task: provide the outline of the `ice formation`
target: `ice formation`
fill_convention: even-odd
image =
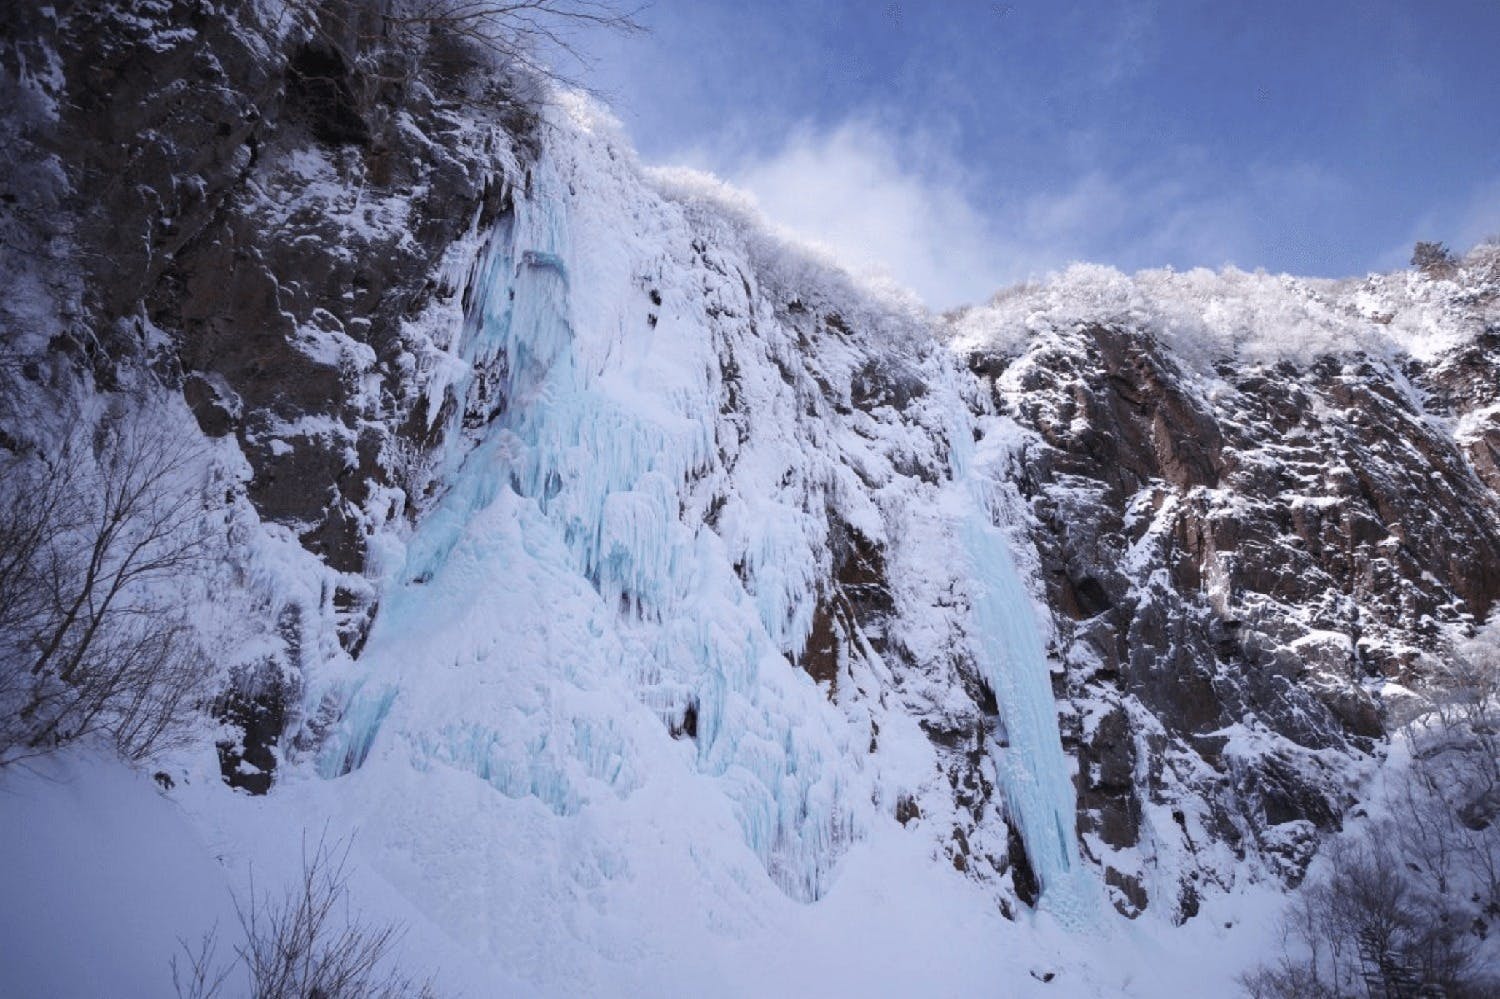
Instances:
[[[18,188],[16,265],[22,352],[47,359],[14,383],[66,407],[17,406],[5,447],[61,436],[149,383],[167,397],[149,418],[207,440],[203,516],[225,532],[211,573],[172,598],[201,622],[228,691],[196,741],[143,773],[73,753],[7,775],[0,791],[0,966],[25,994],[163,995],[173,943],[237,923],[233,892],[297,883],[299,847],[320,834],[349,845],[358,917],[403,924],[413,971],[437,970],[441,992],[475,995],[1180,995],[1222,991],[1264,948],[1283,895],[1378,755],[1377,676],[1402,674],[1492,589],[1496,319],[1500,274],[1494,247],[1445,268],[1340,281],[1204,270],[1134,274],[1086,264],[938,318],[901,291],[861,281],[772,229],[744,197],[692,171],[643,169],[600,113],[561,94],[530,123],[471,98],[495,81],[341,73],[379,114],[369,146],[329,141],[292,84],[309,40],[263,5],[159,33],[181,4],[25,16],[46,73],[20,82],[38,103],[16,136],[42,181]],[[146,121],[144,154],[97,177],[97,120]],[[169,100],[190,63],[206,101]],[[97,43],[132,85],[90,73]],[[67,331],[112,330],[73,355]],[[55,255],[52,215],[80,244]],[[95,198],[125,178],[141,198]]]
[[[995,493],[1003,487],[995,476],[994,455],[972,454],[967,446],[956,448],[956,479],[968,489],[967,504],[960,526],[966,569],[973,582],[973,611],[979,663],[995,694],[1005,738],[998,767],[1007,805],[1019,828],[1040,887],[1042,906],[1068,925],[1080,927],[1091,922],[1098,904],[1097,885],[1079,860],[1075,820],[1077,808],[1071,766],[1061,743],[1050,669],[1041,635],[1038,610],[1024,583],[1005,536],[995,523],[1005,512]]]
[[[935,377],[937,431],[849,411],[850,433],[831,432],[800,385],[810,377],[846,387],[866,351],[904,349],[899,332],[885,345],[828,343],[825,357],[811,359],[787,309],[784,267],[810,292],[846,309],[859,308],[842,274],[775,244],[703,191],[656,193],[605,128],[576,117],[565,125],[489,238],[478,283],[478,315],[441,363],[458,398],[441,496],[389,567],[379,618],[346,696],[342,725],[321,752],[321,772],[335,778],[377,757],[470,771],[510,799],[533,797],[559,816],[574,815],[605,795],[624,800],[643,785],[642,743],[690,733],[694,779],[713,782],[731,803],[745,841],[783,891],[809,901],[826,892],[842,850],[867,833],[878,802],[893,799],[880,773],[911,785],[925,778],[918,767],[866,758],[870,718],[834,702],[794,665],[806,644],[828,559],[829,511],[877,541],[926,516],[934,546],[913,556],[969,573],[973,654],[998,697],[1007,746],[997,767],[1050,908],[1072,912],[1081,905],[1070,773],[1061,746],[1038,620],[988,495],[1002,486],[955,453],[940,486],[888,470],[907,451],[940,464],[944,437],[973,440],[951,376]],[[944,613],[914,599],[900,610],[909,626]],[[611,693],[642,705],[641,717],[618,717]],[[893,329],[910,320],[894,307],[881,319]],[[794,258],[768,265],[769,246]],[[919,491],[943,501],[924,511]]]

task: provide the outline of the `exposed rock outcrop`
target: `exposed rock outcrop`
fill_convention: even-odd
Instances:
[[[43,278],[55,284],[66,273],[79,283],[47,320],[11,312],[5,339],[13,348],[55,323],[42,358],[78,357],[97,389],[120,388],[132,368],[182,394],[205,435],[235,437],[253,473],[244,488],[263,521],[286,526],[336,574],[340,641],[357,654],[375,609],[375,595],[363,578],[369,536],[387,520],[408,513],[423,487],[421,455],[436,443],[425,375],[463,317],[462,295],[479,242],[506,207],[506,186],[521,181],[508,150],[529,140],[530,113],[478,48],[441,34],[392,38],[372,5],[343,1],[275,7],[185,0],[135,0],[123,3],[14,4],[3,14],[6,91],[17,97],[7,182],[19,233],[50,251]],[[12,254],[6,269],[24,270],[20,254]],[[280,704],[252,710],[282,716]]]
[[[1058,653],[1068,665],[1063,695],[1076,706],[1068,734],[1078,755],[1081,834],[1100,857],[1121,910],[1136,911],[1163,893],[1183,918],[1194,910],[1201,878],[1227,883],[1249,851],[1264,857],[1278,876],[1297,880],[1319,832],[1336,828],[1357,787],[1360,759],[1379,754],[1384,722],[1380,690],[1387,680],[1419,687],[1430,656],[1443,655],[1454,630],[1484,619],[1500,595],[1500,507],[1493,467],[1499,351],[1491,330],[1424,361],[1357,354],[1305,362],[1224,362],[1190,370],[1146,325],[1080,323],[1030,335],[1019,352],[975,349],[968,366],[991,389],[993,404],[1030,432],[1016,463],[1018,485],[1031,502],[1046,591],[1058,623]],[[1179,887],[1161,883],[1147,852],[1173,842],[1190,863]],[[1467,273],[1480,315],[1494,297],[1488,265]]]

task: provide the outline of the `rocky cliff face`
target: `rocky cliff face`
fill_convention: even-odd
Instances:
[[[534,120],[514,82],[483,68],[483,53],[458,39],[432,35],[395,37],[366,3],[266,5],[171,0],[14,5],[2,15],[5,92],[15,113],[6,120],[7,271],[25,293],[7,304],[5,342],[25,364],[24,398],[40,391],[47,407],[76,412],[80,392],[149,391],[153,384],[182,395],[205,436],[233,437],[251,472],[240,487],[263,523],[285,527],[330,570],[327,587],[341,645],[356,655],[374,612],[376,596],[365,576],[368,540],[384,525],[413,511],[422,457],[438,443],[423,387],[462,319],[469,267],[523,169],[513,152],[531,143]],[[279,679],[302,669],[291,649],[316,643],[313,609],[286,613],[278,624],[288,652],[251,670],[225,710],[250,731],[256,765],[270,768],[288,704]],[[9,420],[24,440],[27,413]],[[238,774],[238,753],[230,753],[225,772]]]
[[[18,292],[1,305],[11,391],[0,446],[20,451],[43,440],[30,405],[76,416],[103,394],[180,396],[202,435],[236,447],[247,470],[222,503],[246,507],[263,536],[296,539],[308,596],[263,601],[275,651],[240,663],[218,711],[248,734],[223,748],[230,782],[264,792],[277,761],[298,756],[337,776],[361,766],[417,651],[390,638],[367,662],[365,642],[394,599],[414,628],[450,609],[414,553],[450,550],[480,528],[528,539],[504,550],[517,568],[554,541],[574,589],[539,569],[528,587],[596,602],[573,623],[597,641],[554,674],[597,656],[599,685],[628,691],[609,711],[579,706],[567,766],[625,799],[643,734],[614,732],[621,704],[646,703],[668,739],[693,745],[694,767],[761,796],[736,798],[749,841],[787,891],[816,898],[847,842],[883,820],[922,830],[941,859],[990,888],[1005,911],[1034,904],[1075,844],[1043,845],[1013,772],[1030,718],[985,653],[978,608],[994,588],[975,552],[1012,554],[1042,606],[1063,747],[1076,770],[1077,844],[1122,912],[1194,916],[1201,896],[1247,879],[1297,880],[1321,834],[1339,825],[1405,691],[1420,687],[1427,661],[1500,599],[1500,278],[1493,253],[1476,254],[1450,278],[1409,275],[1316,286],[1246,275],[1066,276],[947,321],[874,294],[765,235],[721,201],[644,174],[610,136],[534,105],[535,93],[450,39],[392,46],[366,4],[323,4],[319,16],[186,0],[13,6],[4,13],[5,266]],[[562,817],[587,797],[530,759],[524,781],[494,718],[455,719],[493,695],[488,645],[460,665],[475,670],[473,690],[393,715],[424,762],[467,768],[509,795],[542,799]],[[702,614],[692,589],[723,588],[736,611],[692,636],[671,631]],[[966,546],[954,524],[979,511],[1010,546]],[[463,625],[520,632],[486,605]],[[638,370],[675,379],[648,392],[620,388]],[[540,709],[496,702],[519,732]],[[704,666],[722,645],[754,662]],[[507,607],[545,616],[530,590]],[[552,650],[519,642],[542,670]]]
[[[1326,294],[1341,323],[1367,323],[1371,332],[1420,310],[1424,295],[1444,299],[1441,325],[1458,337],[1420,357],[1374,340],[1354,352],[1320,353],[1332,344],[1287,318],[1255,316],[1262,341],[1285,335],[1270,357],[1221,348],[1195,358],[1174,350],[1169,322],[1149,307],[1128,317],[1099,307],[1098,319],[1055,323],[1044,294],[1024,292],[983,322],[1033,328],[1007,351],[970,348],[968,366],[989,387],[995,406],[1030,432],[1016,463],[1017,480],[1036,517],[1032,531],[1067,673],[1059,693],[1075,706],[1065,726],[1078,757],[1081,833],[1103,863],[1118,907],[1133,912],[1154,900],[1190,917],[1206,882],[1226,886],[1261,860],[1279,877],[1295,881],[1322,832],[1336,828],[1407,687],[1421,687],[1425,668],[1459,629],[1486,617],[1500,593],[1500,508],[1494,488],[1496,260],[1485,254],[1452,283],[1404,276],[1318,290],[1274,287],[1274,278],[1218,283],[1204,314],[1265,291],[1292,299]],[[1164,276],[1140,290],[1159,304],[1192,299],[1191,276]],[[1384,302],[1375,319],[1348,315],[1362,294]],[[1163,878],[1158,861],[1165,852],[1183,857],[1187,865]]]
[[[78,356],[100,390],[118,387],[122,368],[139,364],[184,395],[205,435],[234,435],[254,471],[248,494],[265,520],[288,526],[335,571],[356,575],[365,566],[365,540],[385,516],[378,493],[396,482],[397,451],[424,447],[429,414],[417,413],[420,360],[436,349],[427,334],[462,320],[460,293],[479,237],[504,208],[504,187],[518,180],[511,145],[527,141],[531,120],[500,76],[480,73],[481,57],[452,39],[424,38],[412,48],[382,42],[382,22],[359,3],[260,9],[255,5],[141,1],[115,4],[12,5],[5,16],[7,87],[29,114],[13,119],[9,187],[14,221],[44,220],[51,267],[77,282],[49,331],[10,325],[10,335],[52,335],[54,349]],[[338,599],[352,607],[368,595],[347,592]],[[351,620],[347,642],[357,645],[361,628]]]

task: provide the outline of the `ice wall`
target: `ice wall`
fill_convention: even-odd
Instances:
[[[952,792],[930,741],[903,705],[945,702],[959,689],[952,641],[966,641],[998,700],[1009,745],[997,761],[1006,798],[1053,911],[1081,909],[1070,772],[1063,754],[1036,615],[995,518],[993,468],[967,456],[973,428],[956,379],[919,316],[861,298],[845,276],[781,250],[715,205],[662,196],[610,138],[574,121],[559,126],[491,237],[472,289],[479,307],[435,367],[434,390],[453,394],[437,499],[387,563],[381,607],[356,671],[334,691],[345,707],[319,758],[327,778],[385,768],[450,769],[474,776],[522,810],[537,802],[568,826],[549,833],[590,855],[606,882],[658,847],[608,841],[617,810],[671,780],[674,804],[709,823],[726,801],[745,845],[786,894],[808,901],[826,893],[843,850],[893,815],[900,795]],[[835,585],[830,523],[885,548],[917,577],[947,580],[931,590],[893,578],[890,633],[915,671],[900,676],[860,637],[858,665],[843,648],[838,683],[819,686],[800,668],[816,607]],[[935,797],[924,807],[936,863],[952,829]],[[900,404],[853,397],[860,378],[891,399],[899,378],[917,386]],[[957,622],[952,587],[972,591],[969,619]],[[714,843],[692,861],[712,865],[728,848]]]
[[[561,135],[495,233],[479,281],[479,316],[452,351],[452,391],[465,401],[448,436],[461,441],[460,420],[473,425],[481,394],[493,410],[471,446],[446,458],[443,498],[423,519],[392,576],[342,719],[320,758],[326,777],[349,773],[374,755],[405,755],[415,767],[456,766],[477,774],[508,797],[535,797],[561,816],[585,811],[599,795],[629,796],[642,782],[643,744],[690,736],[693,772],[731,800],[746,842],[788,894],[811,899],[822,892],[841,844],[854,839],[866,807],[845,800],[863,783],[840,718],[830,717],[820,693],[785,657],[786,631],[810,616],[811,594],[777,579],[811,577],[815,568],[795,544],[776,546],[788,525],[773,506],[745,531],[765,542],[759,552],[732,554],[695,511],[694,489],[725,475],[715,441],[721,433],[720,343],[699,287],[676,290],[661,261],[692,241],[683,221],[663,232],[639,225],[641,189],[619,191],[620,178],[591,168],[601,152],[569,148]],[[674,300],[653,307],[647,280]],[[735,283],[739,311],[748,312],[750,289]]]
[[[1039,612],[1026,587],[1004,531],[998,525],[1006,519],[998,478],[1004,465],[996,447],[981,445],[977,453],[962,436],[955,452],[955,477],[961,489],[956,529],[971,584],[975,655],[996,699],[1005,741],[995,760],[1011,821],[1017,825],[1042,893],[1039,905],[1069,927],[1088,925],[1098,910],[1098,887],[1091,872],[1079,860],[1076,829],[1076,797],[1071,764],[1061,745],[1057,710]]]

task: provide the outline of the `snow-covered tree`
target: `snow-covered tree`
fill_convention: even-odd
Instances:
[[[1497,994],[1493,932],[1500,917],[1500,688],[1500,621],[1499,617],[1459,644],[1436,673],[1429,694],[1429,710],[1403,727],[1397,747],[1410,755],[1397,763],[1368,806],[1375,819],[1357,825],[1326,848],[1322,867],[1298,893],[1284,927],[1286,946],[1279,960],[1245,978],[1245,990],[1256,999],[1368,997],[1372,999],[1413,999],[1426,996],[1475,997]]]

